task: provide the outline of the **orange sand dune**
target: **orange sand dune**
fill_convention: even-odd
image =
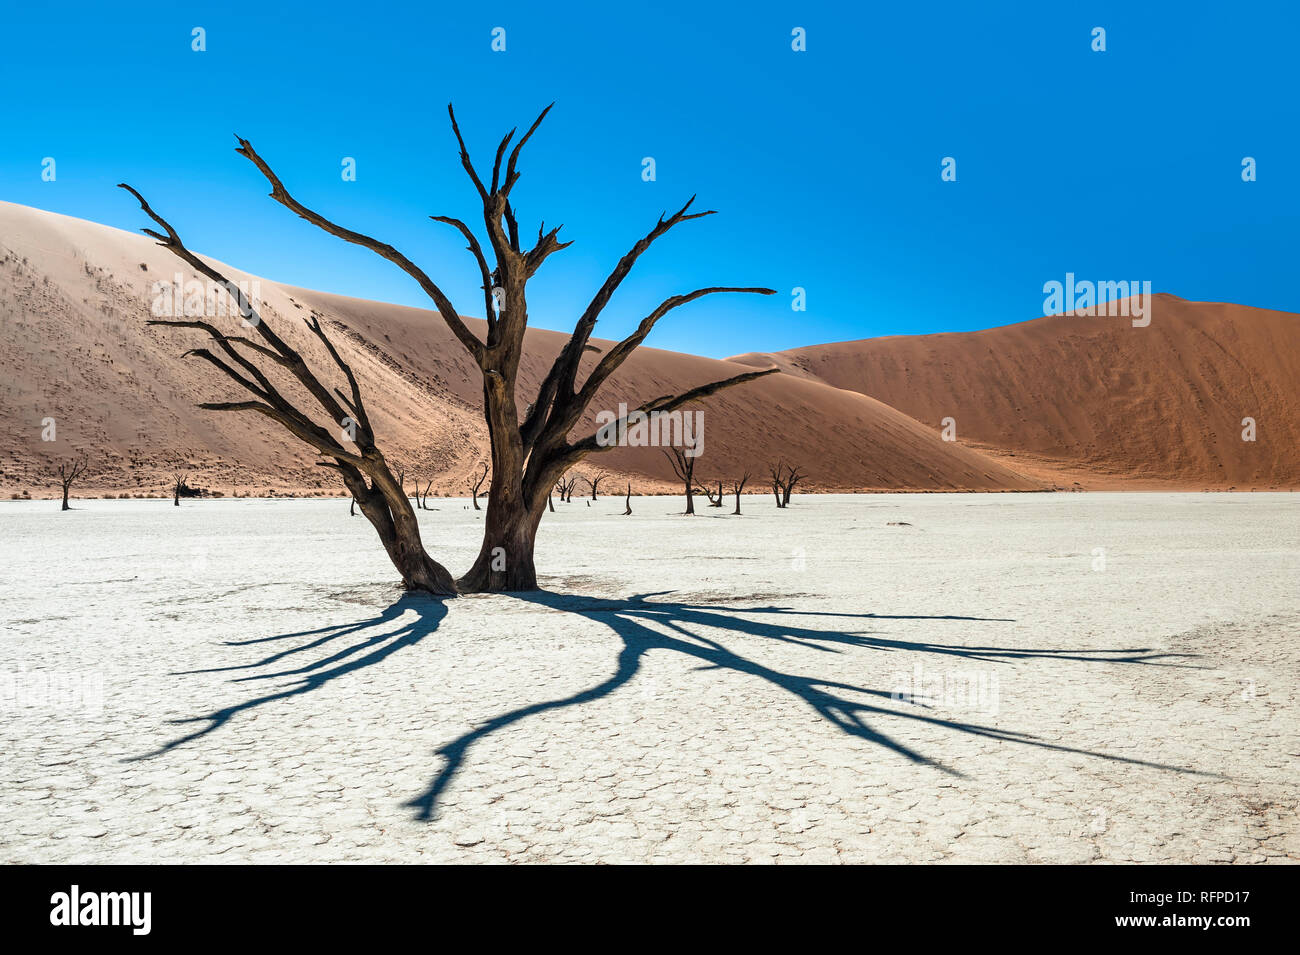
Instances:
[[[737,356],[733,361],[764,366],[774,362],[791,374],[874,397],[938,431],[945,417],[955,419],[957,441],[989,452],[1019,471],[1058,485],[1094,488],[1300,488],[1300,315],[1235,305],[1191,302],[1169,295],[1155,295],[1150,325],[1136,328],[1129,317],[1055,316],[977,332],[882,338],[801,348],[779,353]],[[1256,441],[1242,441],[1244,417],[1256,422]]]
[[[239,391],[208,365],[179,355],[206,340],[202,333],[145,327],[157,281],[171,279],[181,263],[147,238],[89,222],[0,202],[0,493],[51,493],[50,463],[81,454],[90,459],[85,491],[161,494],[172,471],[188,471],[193,484],[230,493],[342,493],[335,474],[312,465],[316,457],[260,416],[199,411],[195,402],[237,397]],[[972,448],[940,440],[936,431],[881,401],[798,375],[778,374],[711,397],[705,401],[705,449],[697,469],[698,480],[727,479],[749,470],[758,481],[770,460],[784,458],[806,466],[810,489],[1035,489],[1043,484]],[[333,366],[301,321],[313,312],[321,317],[361,382],[383,448],[412,484],[431,480],[438,493],[465,493],[465,479],[485,455],[479,373],[438,317],[429,311],[297,289],[261,279],[262,315],[322,373]],[[747,370],[740,364],[642,348],[601,393],[574,438],[594,430],[594,412],[682,390]],[[670,489],[670,469],[658,448],[621,448],[589,458],[578,471],[606,470],[639,492]],[[566,336],[536,329],[529,333],[521,377],[521,406],[526,405]],[[43,420],[55,419],[55,441],[42,441]],[[229,268],[230,279],[253,281],[254,276]],[[233,331],[239,318],[216,321]],[[484,323],[470,320],[481,337]]]

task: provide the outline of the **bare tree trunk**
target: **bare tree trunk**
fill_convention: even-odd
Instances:
[[[360,503],[362,512],[374,526],[389,557],[401,576],[406,590],[422,590],[439,595],[451,595],[457,593],[455,581],[447,570],[427,555],[422,543],[417,519],[403,491],[397,499],[378,491],[366,492]]]
[[[352,498],[350,505],[350,516],[355,516],[356,510],[355,512],[356,502],[355,498]]]
[[[627,488],[627,492],[625,500],[625,507],[624,516],[632,515],[632,510],[630,506],[630,482],[628,482]]]
[[[493,480],[488,494],[484,536],[480,551],[471,569],[456,582],[463,593],[491,591],[496,592],[524,591],[537,589],[534,561],[534,546],[536,530],[546,506],[540,498],[531,509],[521,494],[513,494],[505,481]]]

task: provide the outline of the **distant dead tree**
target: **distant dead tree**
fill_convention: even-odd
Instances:
[[[576,475],[571,477],[563,476],[559,479],[556,485],[560,492],[561,501],[571,503],[572,494],[577,485],[579,479]]]
[[[234,282],[186,248],[175,230],[130,185],[122,184],[163,232],[144,230],[198,272],[220,285],[233,297],[254,337],[226,334],[202,319],[150,323],[205,331],[216,347],[191,349],[187,354],[208,362],[253,396],[253,400],[208,402],[199,406],[211,411],[254,412],[270,418],[328,459],[318,463],[336,470],[378,532],[405,585],[437,593],[536,590],[534,542],[547,497],[557,480],[584,458],[614,446],[593,434],[571,441],[569,437],[602,388],[668,312],[704,296],[727,292],[772,295],[773,289],[754,287],[707,287],[669,297],[643,318],[632,333],[606,350],[580,383],[580,364],[601,313],[643,253],[675,226],[713,213],[690,211],[694,197],[675,213],[663,216],[617,263],[577,320],[571,337],[556,356],[526,414],[520,416],[516,396],[528,314],[526,285],[552,254],[570,245],[542,225],[532,248],[523,246],[511,193],[520,177],[518,157],[549,111],[549,105],[511,149],[514,129],[497,146],[489,181],[474,167],[451,106],[447,109],[462,165],[481,202],[483,225],[494,262],[490,263],[474,232],[464,221],[446,216],[430,217],[454,228],[465,238],[481,278],[486,335],[478,339],[440,286],[393,246],[336,224],[298,201],[247,139],[238,139],[238,153],[251,162],[271,185],[271,199],[338,239],[367,248],[398,266],[421,285],[445,324],[481,371],[492,475],[482,545],[471,569],[457,581],[425,552],[414,512],[379,449],[356,379],[314,314],[307,324],[347,381],[347,392],[328,386],[272,328]],[[771,366],[644,402],[630,413],[638,416],[671,411],[716,392],[776,372]],[[297,380],[314,402],[310,411],[301,410],[280,392],[256,357],[269,361]],[[321,414],[330,424],[329,430],[312,419]]]
[[[625,507],[624,516],[632,515],[632,510],[630,506],[630,482],[627,483],[627,491],[625,501]]]
[[[488,476],[489,470],[489,465],[485,462],[481,462],[483,469],[482,474],[474,475],[473,473],[467,481],[472,490],[473,509],[477,510],[481,510],[478,500],[478,496],[482,487]]]
[[[674,447],[663,451],[679,480],[683,481],[686,500],[686,506],[685,515],[695,515],[693,496],[696,490],[694,485],[693,476],[697,456],[685,453],[691,449]]]
[[[799,467],[785,465],[782,461],[768,466],[771,484],[778,509],[789,506],[791,495],[797,483],[806,477],[806,473]]]
[[[353,497],[350,504],[350,516],[355,516],[355,511],[356,501]]]
[[[782,461],[775,464],[768,463],[770,486],[773,491],[777,508],[783,508],[782,492],[784,485],[784,465]]]
[[[186,488],[187,474],[173,474],[173,496],[174,506],[179,507],[180,499],[182,493]]]
[[[422,509],[430,509],[428,506],[427,501],[434,479],[429,479],[422,496],[418,502],[418,506]],[[417,495],[418,493],[418,483],[417,485]]]
[[[735,506],[734,515],[741,515],[741,495],[751,476],[749,472],[745,472],[738,480],[733,479],[731,483],[733,492],[735,496]]]
[[[784,507],[789,505],[792,492],[797,482],[806,476],[798,467],[790,466],[787,470],[782,492],[782,506]]]
[[[723,483],[719,478],[717,486],[716,494],[708,484],[704,484],[704,492],[709,502],[709,507],[722,507],[724,503],[723,500]]]
[[[88,462],[85,458],[65,463],[60,463],[57,467],[56,472],[62,487],[62,503],[61,510],[66,511],[70,509],[69,502],[69,493],[74,482],[85,473]]]
[[[591,501],[597,501],[597,490],[599,483],[607,477],[606,472],[600,471],[591,476],[584,479],[589,486],[592,494]]]

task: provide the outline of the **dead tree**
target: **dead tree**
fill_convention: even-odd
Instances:
[[[784,487],[784,465],[782,461],[777,463],[768,465],[770,484],[775,500],[778,509],[784,507],[782,495]]]
[[[606,473],[602,471],[596,473],[591,477],[583,478],[590,487],[592,495],[591,499],[593,502],[597,500],[597,491],[599,483],[607,477]]]
[[[62,502],[61,511],[66,511],[70,509],[69,502],[70,489],[75,481],[84,474],[88,463],[86,458],[65,463],[60,463],[57,467],[57,474],[62,487]]]
[[[778,509],[789,506],[791,495],[795,486],[799,480],[803,479],[806,475],[799,467],[786,465],[782,462],[768,465],[771,484]]]
[[[443,215],[430,218],[455,228],[465,239],[481,277],[486,336],[481,340],[470,330],[445,292],[422,270],[392,246],[339,225],[297,201],[249,141],[240,138],[237,152],[254,164],[271,186],[271,198],[334,237],[367,248],[398,266],[422,287],[440,316],[481,372],[492,472],[482,546],[470,570],[456,582],[425,553],[409,501],[404,501],[378,448],[355,379],[315,318],[309,324],[348,379],[351,395],[329,389],[260,317],[253,325],[262,340],[251,350],[287,369],[305,387],[331,422],[355,421],[357,438],[337,439],[283,397],[245,351],[249,339],[224,334],[206,322],[166,322],[208,332],[225,357],[203,348],[190,353],[208,360],[256,397],[253,401],[206,403],[208,410],[257,412],[271,417],[330,460],[376,526],[405,582],[436,593],[535,590],[534,540],[549,491],[564,474],[587,456],[612,447],[593,434],[571,441],[570,436],[601,389],[668,312],[707,295],[730,292],[772,295],[772,288],[711,286],[668,297],[643,318],[632,333],[605,351],[580,382],[580,365],[599,317],[638,259],[654,242],[681,223],[713,214],[712,210],[690,212],[694,197],[673,214],[665,214],[618,262],[575,322],[574,330],[540,384],[530,410],[521,416],[517,402],[518,378],[527,321],[527,284],[552,254],[570,245],[543,224],[531,249],[522,244],[512,193],[521,175],[516,166],[521,152],[551,109],[549,105],[511,148],[514,129],[496,147],[490,179],[485,182],[472,162],[451,106],[447,109],[463,167],[480,201],[491,263],[474,232],[464,221]],[[202,274],[219,283],[234,296],[245,318],[256,315],[236,285],[185,248],[172,227],[152,212],[138,192],[126,186],[165,233],[148,232]],[[741,374],[641,403],[632,413],[649,415],[673,410],[721,390],[777,371],[772,367]]]
[[[695,515],[693,496],[695,489],[693,479],[693,474],[696,462],[696,455],[686,453],[694,449],[674,447],[663,451],[673,469],[674,474],[683,482],[686,499],[685,515]]]
[[[723,482],[719,480],[717,486],[716,494],[708,484],[704,484],[704,492],[709,502],[710,507],[723,507]]]
[[[624,516],[628,516],[632,514],[632,510],[630,506],[630,482],[627,483],[627,491],[625,501],[625,507]]]
[[[733,492],[735,496],[735,506],[734,515],[741,515],[741,495],[746,484],[749,480],[751,476],[749,472],[745,472],[739,479],[731,482]]]
[[[174,474],[173,477],[174,506],[179,507],[181,494],[187,489],[187,474]]]
[[[782,492],[782,506],[784,507],[789,505],[792,492],[797,482],[806,476],[799,468],[792,466],[787,470]]]
[[[419,502],[419,507],[422,509],[431,509],[428,507],[427,500],[433,483],[433,479],[430,479],[426,486],[423,494]],[[418,483],[417,485],[417,494],[418,492]]]
[[[579,479],[577,475],[572,477],[561,477],[556,485],[560,491],[561,501],[565,503],[571,503],[571,499],[573,491],[576,487]]]
[[[480,475],[471,475],[467,482],[472,487],[472,494],[473,508],[476,510],[481,510],[478,500],[478,496],[485,480],[487,479],[489,468],[487,463],[483,461],[483,473]]]

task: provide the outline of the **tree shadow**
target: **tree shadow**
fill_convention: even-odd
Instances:
[[[173,725],[204,724],[194,731],[170,741],[152,752],[125,760],[131,762],[155,757],[197,740],[219,729],[235,717],[269,703],[309,693],[348,673],[380,663],[394,652],[417,643],[437,629],[447,612],[445,601],[428,595],[406,594],[375,616],[360,621],[244,641],[226,641],[229,646],[243,646],[307,637],[312,638],[305,643],[273,652],[255,662],[236,666],[180,671],[174,675],[250,670],[301,659],[297,655],[333,644],[337,648],[324,657],[308,663],[237,678],[238,683],[290,677],[295,679],[289,686],[198,716],[171,721]],[[350,636],[362,638],[352,643],[334,643]],[[411,620],[401,621],[408,611],[415,612]],[[388,630],[386,626],[399,621],[401,625]]]
[[[706,631],[755,636],[826,652],[839,653],[844,648],[919,652],[992,663],[1031,659],[1176,667],[1172,660],[1189,654],[1156,653],[1151,647],[1108,650],[1037,649],[970,646],[890,639],[868,632],[812,629],[791,625],[787,617],[821,617],[863,620],[924,620],[1010,622],[1004,618],[854,614],[798,610],[774,606],[738,607],[653,600],[670,592],[645,593],[620,601],[538,592],[507,595],[552,610],[572,613],[608,626],[622,641],[613,674],[603,682],[575,694],[516,708],[484,722],[435,751],[445,762],[422,794],[405,804],[423,821],[435,819],[439,801],[475,744],[533,715],[588,703],[611,694],[634,679],[648,650],[671,650],[699,660],[703,669],[725,669],[755,677],[794,695],[842,732],[893,752],[911,761],[959,777],[961,772],[915,750],[871,725],[869,717],[901,718],[988,739],[1098,758],[1108,761],[1196,775],[1215,774],[1052,743],[1037,736],[880,705],[882,700],[904,705],[918,702],[885,690],[873,689],[776,670],[731,651]],[[763,617],[749,621],[738,614]]]
[[[922,653],[994,664],[1030,659],[1047,659],[1096,664],[1186,666],[1174,661],[1190,654],[1160,653],[1145,647],[1099,650],[976,646],[889,638],[867,630],[820,629],[794,625],[792,618],[834,618],[859,621],[894,620],[1012,623],[1008,618],[827,612],[777,607],[659,600],[671,591],[640,594],[626,599],[604,599],[539,591],[495,596],[585,618],[608,626],[623,642],[609,678],[580,692],[510,710],[474,727],[435,751],[445,761],[423,793],[406,803],[422,821],[436,818],[439,800],[477,743],[531,716],[600,700],[634,680],[650,650],[670,650],[699,661],[701,669],[728,670],[756,678],[795,696],[837,729],[917,763],[960,778],[960,771],[920,752],[871,725],[872,717],[900,718],[974,736],[1145,767],[1208,776],[1215,774],[1052,743],[1033,735],[927,714],[924,702],[897,693],[778,670],[738,654],[719,641],[729,634],[758,637],[823,653],[841,653],[851,649]],[[245,673],[232,681],[242,683],[289,678],[290,685],[199,716],[172,721],[174,725],[200,724],[198,728],[128,762],[155,757],[205,737],[238,716],[270,703],[309,693],[342,676],[383,662],[394,652],[416,644],[435,631],[447,615],[448,603],[425,595],[404,595],[377,615],[355,622],[226,643],[231,646],[267,645],[267,653],[252,663],[184,671],[174,674]],[[318,658],[302,656],[318,650],[326,654]]]

